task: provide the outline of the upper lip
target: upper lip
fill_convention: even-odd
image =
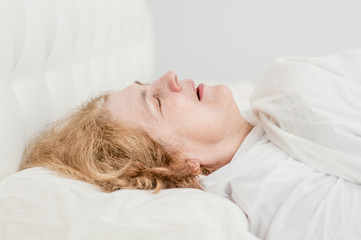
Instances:
[[[198,100],[200,100],[199,96],[198,87],[196,89],[194,81],[191,81],[192,85],[192,87],[195,93]]]

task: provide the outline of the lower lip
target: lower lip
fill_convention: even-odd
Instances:
[[[203,83],[201,84],[197,87],[199,95],[199,97],[200,101],[201,101],[203,97],[204,85]]]

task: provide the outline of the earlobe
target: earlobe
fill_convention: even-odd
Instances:
[[[188,159],[190,160],[187,160],[187,163],[190,168],[194,170],[193,171],[199,175],[200,173],[201,175],[201,170],[200,163],[197,161],[192,159]]]

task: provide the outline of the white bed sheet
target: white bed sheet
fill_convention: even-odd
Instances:
[[[250,231],[261,239],[270,240],[316,240],[327,240],[338,239],[356,240],[361,238],[361,230],[360,226],[361,218],[361,188],[359,184],[351,183],[339,178],[320,173],[305,164],[294,159],[270,142],[261,126],[257,125],[251,132],[237,152],[231,162],[203,179],[207,191],[215,193],[234,201],[248,216]]]
[[[349,181],[361,184],[361,53],[361,49],[351,49],[319,57],[289,57],[277,59],[255,88],[250,98],[251,108],[272,142],[298,160],[306,163],[319,171],[345,179]]]
[[[217,195],[194,189],[178,189],[164,190],[157,194],[140,190],[122,190],[111,193],[105,193],[98,190],[95,186],[79,181],[60,177],[48,170],[41,168],[32,168],[9,176],[0,182],[0,239],[35,239],[60,239],[88,240],[95,239],[155,239],[159,240],[196,239],[238,239],[258,239],[249,233],[247,220],[243,212],[232,202]]]

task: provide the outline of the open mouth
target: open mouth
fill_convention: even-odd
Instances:
[[[198,99],[200,100],[198,101],[201,101],[203,97],[203,94],[204,84],[200,84],[197,88],[196,90]]]

